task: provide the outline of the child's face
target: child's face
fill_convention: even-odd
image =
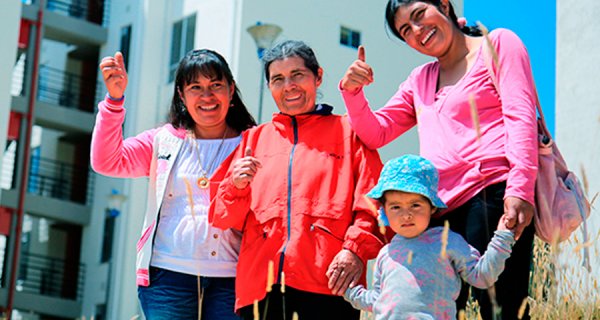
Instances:
[[[384,209],[391,227],[395,233],[406,238],[412,238],[417,236],[426,230],[429,224],[431,215],[436,211],[431,205],[427,198],[418,194],[391,190],[384,193],[385,200]]]

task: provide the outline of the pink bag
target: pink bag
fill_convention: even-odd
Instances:
[[[581,184],[573,172],[569,171],[565,162],[546,126],[545,119],[539,101],[537,91],[534,86],[536,93],[536,106],[539,114],[538,123],[539,152],[538,159],[538,172],[535,187],[535,206],[534,223],[537,237],[548,243],[561,242],[565,240],[583,223],[583,241],[588,242],[586,218],[590,215],[590,205],[584,194]],[[497,54],[485,28],[480,25],[486,39],[489,59],[486,59],[487,67],[497,92],[500,93],[497,77],[493,65],[498,65]],[[589,266],[588,251],[584,249],[584,263]]]
[[[579,181],[573,172],[569,171],[563,158],[547,129],[543,113],[538,100],[537,107],[540,117],[538,121],[539,151],[538,173],[535,188],[535,199],[536,211],[534,217],[534,221],[537,237],[548,243],[561,242],[569,238],[572,232],[576,230],[580,224],[584,223],[583,227],[584,241],[587,242],[587,226],[586,219],[590,214],[590,205],[585,196]]]

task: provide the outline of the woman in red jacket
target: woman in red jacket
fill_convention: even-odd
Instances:
[[[363,195],[375,184],[382,165],[377,152],[366,148],[353,132],[345,116],[332,115],[332,106],[316,103],[317,89],[321,83],[323,73],[311,48],[299,41],[286,41],[267,52],[263,58],[268,85],[280,112],[273,115],[272,121],[246,131],[212,203],[210,210],[213,225],[222,228],[232,228],[243,231],[236,281],[236,308],[244,319],[253,319],[253,302],[258,301],[261,319],[274,319],[291,318],[296,311],[301,319],[358,319],[360,314],[340,296],[348,286],[364,282],[365,261],[375,258],[382,245],[376,218]]]

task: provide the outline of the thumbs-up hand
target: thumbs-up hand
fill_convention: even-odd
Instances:
[[[235,187],[239,189],[243,189],[247,187],[252,181],[258,169],[262,167],[262,165],[260,161],[252,156],[252,149],[247,146],[244,152],[244,157],[238,159],[233,163],[232,178],[233,183]]]
[[[128,79],[123,56],[121,52],[116,52],[113,58],[112,56],[104,57],[101,61],[99,67],[101,71],[105,85],[110,96],[116,99],[120,99],[123,95],[127,85]]]
[[[350,65],[341,81],[341,86],[343,90],[351,92],[355,92],[359,91],[363,87],[370,84],[374,81],[372,68],[366,62],[365,54],[365,50],[363,46],[359,46],[358,51],[358,55],[357,59]]]

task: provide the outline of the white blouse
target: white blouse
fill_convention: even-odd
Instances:
[[[209,189],[200,187],[200,181],[203,176],[208,178],[239,144],[242,136],[232,138],[207,140],[187,138],[174,163],[160,211],[158,225],[154,240],[151,266],[188,274],[210,277],[235,277],[236,269],[241,241],[241,233],[230,229],[225,231],[208,225],[208,211],[210,203]]]

